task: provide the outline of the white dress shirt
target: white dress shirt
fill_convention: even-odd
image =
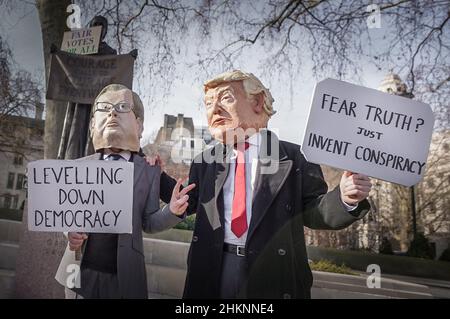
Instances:
[[[236,166],[237,150],[233,150],[233,154],[230,159],[229,173],[224,183],[223,189],[224,205],[225,235],[225,243],[245,246],[248,230],[239,238],[231,231],[231,223],[233,200],[234,194],[235,172]],[[261,140],[260,133],[256,133],[249,138],[246,142],[249,143],[249,147],[245,152],[245,167],[246,189],[246,210],[247,224],[249,228],[252,212],[252,204],[253,192],[255,184],[256,171]]]
[[[225,233],[224,242],[227,243],[241,246],[245,246],[247,236],[252,214],[252,202],[256,176],[256,171],[258,163],[258,158],[261,142],[261,133],[256,133],[246,140],[249,144],[248,149],[244,152],[245,158],[246,197],[246,214],[248,227],[246,232],[239,238],[232,232],[231,227],[232,208],[233,204],[235,171],[236,166],[237,150],[233,150],[233,154],[230,158],[230,164],[228,176],[225,180],[223,187]],[[352,206],[342,202],[348,211],[354,210],[357,206]]]

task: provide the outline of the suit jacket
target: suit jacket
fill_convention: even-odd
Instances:
[[[160,167],[150,167],[141,156],[133,156],[134,172],[132,234],[118,234],[117,261],[117,273],[119,284],[120,293],[123,298],[148,298],[144,251],[143,244],[142,231],[153,233],[161,231],[172,227],[181,221],[181,218],[171,213],[168,206],[161,209],[159,207],[159,199]],[[81,261],[75,261],[75,252],[70,250],[67,246],[63,257],[55,277],[60,284],[66,286],[66,281],[69,275],[73,274],[73,269],[67,268],[69,264],[75,264],[80,265]],[[100,160],[102,155],[98,153],[93,155],[78,160]],[[83,245],[83,252],[86,245],[87,239]]]
[[[263,131],[252,204],[252,215],[249,227],[245,249],[245,280],[242,285],[239,297],[246,298],[310,298],[310,291],[312,284],[312,274],[308,263],[303,226],[315,229],[342,229],[364,216],[369,210],[370,206],[367,200],[360,202],[356,210],[348,213],[340,198],[339,186],[329,193],[320,166],[306,161],[298,145],[278,140],[277,136],[269,131]],[[190,192],[188,214],[196,213],[195,227],[188,257],[188,269],[183,298],[218,298],[221,272],[224,237],[224,222],[223,185],[229,171],[229,164],[204,159],[213,156],[226,158],[232,154],[219,144],[213,148],[202,153],[191,165],[189,183],[196,183],[197,187]],[[167,202],[175,181],[163,173],[161,179],[161,198]],[[279,167],[272,173],[268,173],[271,167]],[[275,150],[273,146],[278,146],[279,152]]]

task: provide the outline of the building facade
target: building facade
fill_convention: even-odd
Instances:
[[[175,116],[165,114],[163,126],[159,130],[153,145],[148,147],[149,151],[152,148],[160,154],[165,159],[167,163],[190,165],[191,161],[207,147],[207,145],[211,143],[212,137],[207,127],[194,127],[192,118],[186,117],[182,114]]]
[[[24,117],[20,116],[3,116],[1,123],[0,136],[0,219],[6,219],[21,220],[26,196],[26,169],[29,162],[43,158],[44,154],[44,120],[42,120],[42,111],[37,109],[35,118]]]

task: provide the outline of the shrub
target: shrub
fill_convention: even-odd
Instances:
[[[17,221],[22,221],[23,213],[23,208],[22,210],[18,209],[14,209],[0,208],[0,219],[3,219]]]
[[[317,260],[324,259],[329,260],[336,264],[340,264],[344,263],[349,267],[354,270],[366,272],[368,264],[379,264],[383,273],[388,274],[396,274],[408,276],[429,278],[450,281],[450,264],[449,262],[403,256],[367,253],[345,250],[340,250],[329,248],[307,246],[308,257],[313,260]]]
[[[417,233],[414,239],[411,241],[409,249],[407,253],[407,256],[422,258],[428,259],[432,259],[435,257],[435,253],[428,240],[424,235],[423,233]]]
[[[387,237],[383,237],[382,241],[380,245],[379,252],[381,254],[389,255],[393,255],[393,251],[391,243]]]
[[[309,264],[311,269],[311,270],[318,271],[337,273],[343,274],[356,275],[356,273],[354,272],[349,268],[343,264],[340,266],[331,262],[327,260],[323,260],[315,261],[314,261]]]
[[[445,261],[450,262],[450,248],[448,248],[444,250],[439,259],[441,261]]]
[[[191,215],[186,218],[186,219],[175,226],[174,228],[178,229],[187,230],[194,230],[195,222],[195,215]]]

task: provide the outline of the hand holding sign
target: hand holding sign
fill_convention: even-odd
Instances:
[[[87,239],[87,234],[85,233],[69,232],[68,234],[69,246],[70,250],[75,251],[80,249],[85,239]]]
[[[179,216],[183,214],[187,208],[189,203],[188,204],[189,195],[186,194],[196,186],[195,184],[191,184],[184,188],[180,191],[181,184],[187,179],[185,178],[183,179],[178,179],[177,183],[173,190],[171,200],[169,205],[170,211],[174,213],[175,215]]]
[[[371,189],[371,184],[370,180],[367,176],[360,174],[356,174],[348,171],[344,171],[340,183],[341,199],[349,205],[357,205],[361,201],[368,197],[369,193]]]

